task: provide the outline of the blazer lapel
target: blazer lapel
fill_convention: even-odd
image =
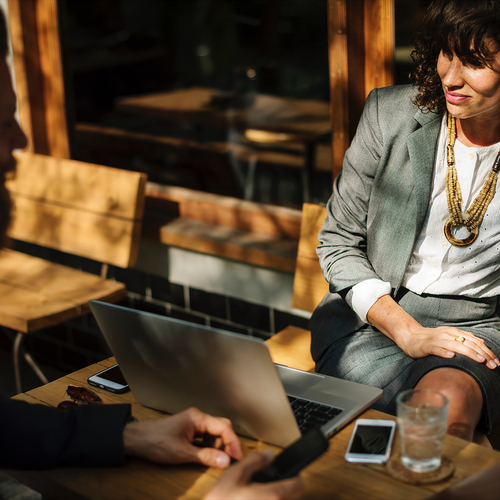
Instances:
[[[415,120],[418,122],[417,129],[409,136],[407,144],[414,178],[416,199],[416,223],[417,235],[420,233],[427,214],[431,191],[433,170],[437,145],[441,123],[442,114],[430,113],[423,113],[418,111],[415,116]]]

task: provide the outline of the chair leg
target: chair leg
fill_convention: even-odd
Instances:
[[[19,359],[19,353],[20,345],[23,339],[23,334],[20,332],[18,332],[14,340],[13,347],[13,359],[14,371],[15,375],[16,389],[17,393],[21,393],[22,391],[20,372]]]
[[[16,385],[16,389],[18,393],[22,393],[21,379],[19,358],[22,347],[22,342],[24,338],[23,332],[17,332],[13,345],[13,360],[15,376]],[[32,356],[28,353],[24,353],[23,357],[28,363],[39,378],[43,384],[47,384],[48,380],[39,367],[36,363]]]

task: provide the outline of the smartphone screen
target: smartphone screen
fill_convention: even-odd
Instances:
[[[104,371],[99,373],[98,376],[105,380],[111,381],[117,383],[121,385],[128,385],[118,365],[114,365],[113,367]]]
[[[354,462],[364,462],[383,463],[389,458],[393,436],[395,429],[395,422],[391,421],[379,420],[359,419],[356,423],[346,454],[346,460]]]
[[[88,383],[90,384],[110,391],[119,393],[128,391],[129,389],[128,385],[120,369],[118,364],[115,365],[92,376],[88,378]]]

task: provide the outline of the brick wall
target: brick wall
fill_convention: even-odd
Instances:
[[[123,269],[110,266],[108,276],[126,284],[128,295],[121,305],[158,314],[265,339],[289,325],[307,328],[308,322],[307,318],[264,305],[217,293],[209,292],[189,286],[172,283],[164,277],[134,269]],[[111,353],[92,315],[90,314],[63,324],[34,333],[26,338],[25,347],[41,362],[66,372],[70,372],[109,357]],[[100,275],[101,263],[17,241],[13,245],[14,249],[88,272]]]

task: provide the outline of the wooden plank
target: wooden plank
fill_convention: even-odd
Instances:
[[[182,217],[201,220],[214,224],[250,232],[272,235],[299,241],[301,218],[301,211],[294,209],[263,204],[201,192],[179,187],[167,186],[148,182],[146,188],[146,196],[150,199],[176,203],[176,213]]]
[[[11,27],[17,90],[19,101],[21,123],[28,136],[30,150],[38,153],[52,155],[69,159],[69,143],[66,119],[65,96],[61,56],[57,7],[57,0],[8,0],[9,12],[9,23]]]
[[[328,0],[328,29],[330,85],[330,110],[332,134],[333,163],[332,172],[334,179],[342,167],[343,157],[349,143],[349,114],[348,107],[349,85],[348,64],[347,25],[346,0]]]
[[[134,235],[140,231],[141,223],[127,220],[112,218],[63,206],[50,205],[29,199],[15,196],[14,201],[14,215],[13,222],[8,232],[9,237],[51,248],[125,268],[134,263],[134,256],[131,252]]]
[[[13,52],[13,62],[15,77],[15,85],[18,103],[19,118],[21,126],[27,138],[28,144],[26,150],[34,152],[33,127],[29,94],[27,70],[25,60],[25,47],[23,33],[23,25],[21,15],[21,11],[20,0],[8,0],[8,20]]]
[[[364,0],[365,8],[364,22],[365,68],[365,99],[372,89],[393,85],[394,81],[394,51],[395,47],[394,34],[394,0]]]
[[[164,244],[230,259],[242,261],[256,265],[293,273],[295,268],[295,258],[297,250],[297,242],[293,240],[286,240],[265,234],[247,232],[188,218],[180,217],[165,225],[160,228],[160,241]]]
[[[66,115],[65,88],[63,76],[62,61],[59,34],[58,5],[57,0],[36,0],[36,17],[41,75],[43,79],[43,97],[48,149],[50,155],[60,158],[70,158],[70,153]]]
[[[89,312],[87,301],[93,299],[114,302],[127,295],[124,285],[113,280],[105,280],[98,276],[86,273],[10,250],[1,250],[0,255],[0,321],[2,325],[25,333],[63,322]]]
[[[71,160],[59,159],[43,155],[36,155],[28,153],[17,153],[16,157],[17,161],[17,171],[15,179],[8,181],[6,185],[13,195],[20,195],[40,200],[46,202],[125,219],[142,219],[144,207],[144,192],[147,176],[141,173]]]
[[[137,258],[145,201],[145,187],[147,178],[145,174],[80,162],[27,153],[16,154],[18,162],[15,179],[6,182],[14,203],[14,218],[8,233],[10,237],[122,267],[132,266]]]
[[[364,61],[366,60],[365,45],[365,8],[364,6],[365,0],[350,0],[346,2],[347,16],[347,24],[348,28],[347,33],[348,57],[348,123],[347,125],[349,138],[354,137],[359,119],[362,113],[366,99],[365,90],[365,66]]]

